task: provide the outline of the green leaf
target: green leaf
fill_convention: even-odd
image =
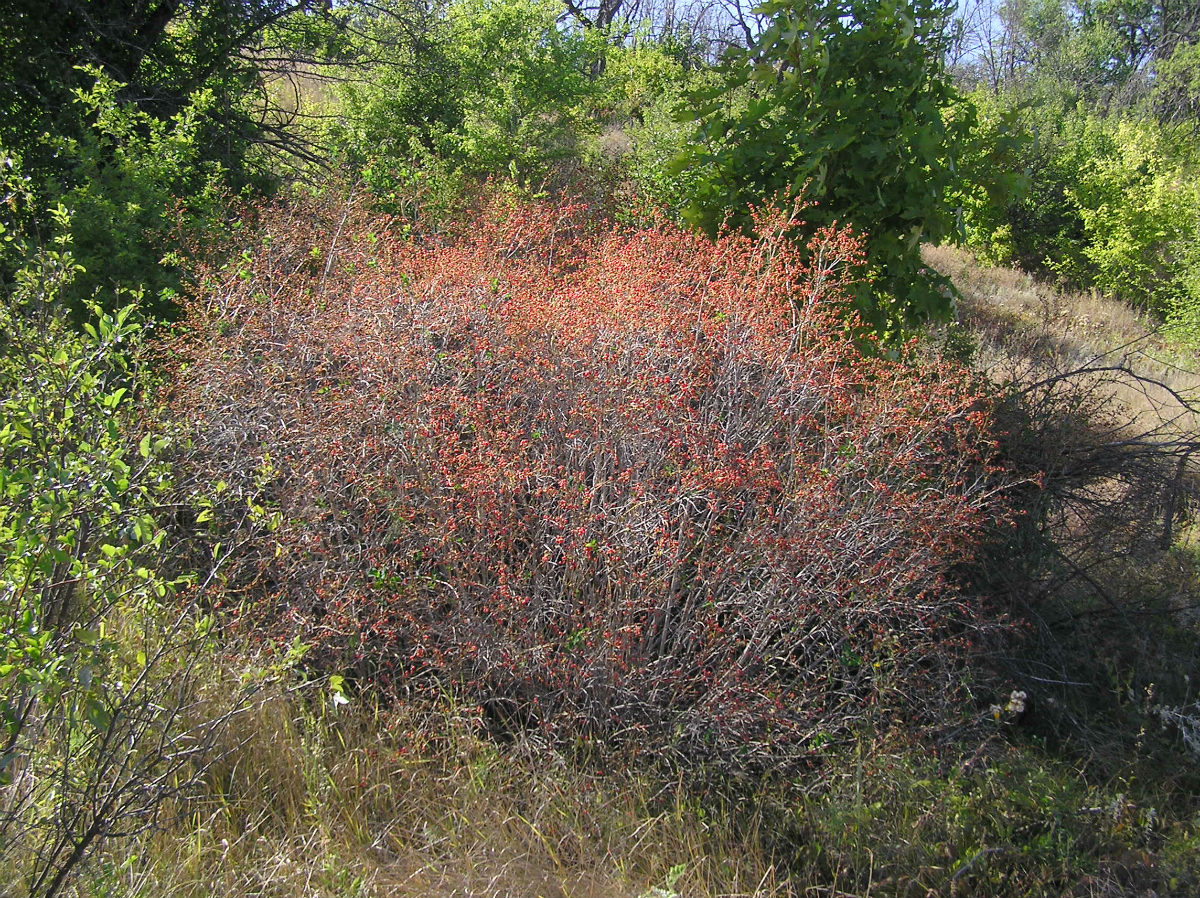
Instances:
[[[89,697],[86,704],[85,711],[86,718],[96,732],[103,732],[108,729],[112,721],[112,716],[110,711],[100,698]]]

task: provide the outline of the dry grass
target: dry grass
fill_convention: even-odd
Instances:
[[[674,787],[626,772],[589,771],[555,756],[492,743],[482,737],[478,718],[453,707],[381,710],[359,699],[341,708],[280,691],[247,714],[227,733],[232,750],[195,800],[164,813],[164,827],[140,848],[138,863],[123,871],[103,863],[123,893],[151,895],[641,895],[669,885],[684,894],[774,894],[775,872],[752,830],[745,832],[728,816],[683,797]]]
[[[925,260],[951,279],[961,292],[958,322],[943,334],[945,345],[969,356],[995,382],[1015,393],[1028,416],[1022,439],[1041,443],[1032,449],[1043,457],[1031,460],[1045,471],[1051,485],[1063,487],[1062,518],[1054,523],[1061,535],[1092,544],[1094,555],[1154,549],[1164,553],[1191,525],[1191,515],[1200,500],[1200,357],[1168,340],[1152,320],[1119,302],[1091,293],[1060,291],[1017,270],[980,267],[967,252],[947,247],[925,248]]]
[[[945,332],[946,343],[976,354],[978,366],[1017,395],[1013,452],[1046,472],[1039,541],[1030,542],[1028,568],[1012,587],[1030,627],[1028,643],[1012,658],[1010,672],[1040,700],[1039,726],[1048,737],[1085,757],[1103,777],[1133,770],[1164,779],[1191,775],[1196,768],[1184,749],[1200,716],[1194,682],[1200,682],[1200,553],[1196,552],[1200,498],[1200,358],[1166,339],[1151,321],[1122,304],[1095,295],[1060,291],[1013,270],[980,268],[967,253],[945,248],[927,249],[926,260],[952,279],[961,291],[960,325]]]
[[[1200,402],[1200,357],[1169,341],[1156,322],[1126,304],[1097,294],[1059,290],[1016,269],[981,267],[968,252],[952,247],[925,247],[924,261],[952,280],[961,293],[958,322],[978,346],[977,363],[999,381],[1026,382],[1032,374],[1093,366],[1123,365],[1140,378],[1114,382],[1113,398],[1122,402],[1131,413],[1130,427],[1151,430],[1166,424],[1175,434],[1194,434],[1200,430],[1200,418],[1182,408],[1179,398]]]
[[[823,763],[798,781],[762,784],[741,796],[692,796],[672,782],[627,771],[598,771],[513,744],[499,746],[480,738],[475,718],[453,705],[385,713],[359,699],[346,707],[314,706],[315,688],[306,695],[278,691],[227,734],[234,749],[197,798],[165,815],[162,829],[131,852],[127,844],[105,858],[78,894],[203,896],[212,895],[618,895],[666,898],[677,895],[917,896],[969,894],[1111,896],[1122,882],[1181,896],[1199,884],[1188,871],[1197,828],[1161,809],[1168,796],[1127,780],[1094,786],[1077,767],[1013,744],[986,712],[969,725],[973,738],[935,752],[903,735],[865,734],[861,741],[830,747]]]
[[[998,338],[1006,332],[1001,322],[1006,318],[1011,325],[1022,319],[1028,326],[1036,324],[1074,342],[1080,350],[1105,349],[1143,339],[1155,330],[1150,320],[1127,305],[1092,293],[1061,291],[1017,269],[980,266],[969,252],[952,246],[926,246],[923,251],[924,260],[944,275],[950,277],[963,295],[962,310],[967,321],[987,325],[982,336]]]

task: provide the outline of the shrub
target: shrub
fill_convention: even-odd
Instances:
[[[1058,275],[1059,279],[1081,286],[1088,285],[1090,272],[1083,250],[1087,242],[1085,227],[1074,194],[1081,172],[1097,149],[1094,141],[1086,141],[1082,132],[1085,117],[1068,114],[1050,104],[1030,109],[1018,118],[1018,125],[1030,138],[1024,146],[1021,161],[1029,180],[1029,191],[1007,204],[1008,236],[1011,241],[1011,260],[1028,272]]]
[[[1022,156],[1029,150],[1030,136],[1022,126],[1018,116],[1020,110],[1005,97],[982,89],[962,98],[962,105],[971,109],[966,115],[974,118],[974,126],[969,139],[964,141],[959,166],[963,176],[956,198],[961,217],[961,241],[983,262],[993,265],[1005,263],[1015,259],[1017,238],[1009,214],[1011,206],[1020,203],[1030,186]]]
[[[369,79],[354,78],[342,87],[340,117],[328,130],[340,157],[361,172],[369,189],[394,205],[416,186],[433,186],[456,175],[469,177],[508,176],[528,187],[561,180],[557,169],[579,163],[581,142],[594,127],[584,109],[600,88],[586,73],[602,52],[603,38],[598,32],[566,31],[557,25],[563,9],[555,0],[458,0],[416,41],[401,20],[383,17],[373,38],[391,50],[371,68]]]
[[[138,833],[154,825],[161,801],[186,789],[210,758],[206,753],[222,723],[221,714],[200,714],[196,671],[214,634],[192,608],[172,601],[187,582],[164,575],[160,557],[170,553],[159,518],[171,481],[162,457],[167,439],[149,428],[141,398],[148,379],[143,365],[144,331],[133,305],[105,314],[94,302],[81,331],[68,321],[59,297],[77,270],[67,237],[72,223],[61,206],[53,215],[59,235],[51,245],[41,245],[24,226],[24,219],[37,217],[35,203],[17,169],[5,167],[2,184],[12,205],[29,215],[8,217],[9,206],[0,211],[0,260],[16,268],[12,283],[0,282],[0,511],[0,881],[33,896],[52,896],[66,887],[104,840]]]
[[[337,210],[319,227],[308,208],[268,211],[260,240],[191,304],[192,332],[173,348],[191,361],[176,375],[171,402],[179,421],[192,423],[195,446],[181,463],[197,479],[223,484],[206,539],[236,548],[224,569],[236,624],[285,644],[302,639],[314,664],[404,693],[450,688],[480,708],[500,734],[539,733],[563,746],[595,737],[608,746],[742,769],[804,758],[876,706],[920,720],[951,694],[956,651],[987,616],[956,588],[953,576],[989,528],[1007,517],[986,400],[967,370],[871,354],[844,320],[861,246],[843,231],[824,228],[804,247],[791,238],[803,222],[777,210],[756,215],[757,240],[730,233],[714,241],[665,224],[620,233],[595,226],[579,208],[493,202],[448,235],[422,242],[396,240],[381,222]]]
[[[592,154],[600,158],[591,163],[594,168],[613,162],[627,187],[617,192],[623,201],[618,207],[619,215],[649,204],[677,217],[703,170],[695,168],[673,171],[669,163],[686,150],[694,136],[694,126],[680,115],[691,93],[715,83],[716,73],[708,67],[696,67],[675,57],[670,40],[654,42],[639,34],[633,46],[608,49],[603,77],[601,102],[607,127],[594,143]],[[631,193],[636,201],[628,202]]]
[[[1154,128],[1141,123],[1088,121],[1083,142],[1097,148],[1083,167],[1071,197],[1079,207],[1087,239],[1082,251],[1094,273],[1094,284],[1105,293],[1164,314],[1185,288],[1188,249],[1197,241],[1196,209],[1200,196],[1195,179],[1195,165],[1182,162],[1176,149]]]
[[[881,331],[947,317],[951,310],[949,285],[920,261],[921,242],[939,243],[951,236],[956,220],[948,198],[960,189],[962,179],[955,165],[961,144],[972,128],[973,108],[960,104],[948,114],[958,98],[943,63],[947,6],[939,0],[907,0],[899,3],[874,0],[769,0],[755,11],[769,20],[750,49],[729,55],[724,89],[708,93],[695,115],[700,127],[693,147],[675,162],[676,170],[699,169],[683,216],[713,235],[728,217],[745,224],[745,204],[783,193],[818,201],[811,217],[820,224],[846,223],[867,234],[864,246],[873,277],[857,286],[858,311]]]
[[[73,112],[85,126],[71,136],[45,134],[35,153],[51,151],[58,171],[40,183],[33,175],[23,179],[27,189],[39,194],[38,208],[60,204],[69,212],[69,235],[75,266],[69,279],[60,284],[56,297],[80,321],[89,316],[88,303],[95,299],[110,313],[133,292],[144,292],[146,309],[156,317],[168,317],[177,311],[172,301],[181,284],[179,267],[166,261],[181,243],[211,232],[224,204],[227,173],[217,164],[203,158],[205,130],[215,102],[208,91],[196,91],[171,119],[158,119],[121,98],[123,86],[94,70],[90,89],[75,91]],[[0,260],[0,278],[13,278],[23,259]],[[21,223],[30,234],[38,230],[32,217]],[[53,232],[55,223],[45,220],[39,224]]]
[[[991,98],[979,91],[971,99],[980,109],[983,128],[965,163],[974,187],[962,195],[967,242],[989,262],[1013,262],[1031,272],[1051,274],[1074,287],[1093,288],[1164,317],[1187,339],[1195,316],[1197,197],[1194,154],[1187,144],[1147,122],[1068,111],[1049,103],[1026,109],[1007,97]],[[987,174],[999,169],[1024,168],[1029,185],[1024,195],[993,190],[1006,179]]]

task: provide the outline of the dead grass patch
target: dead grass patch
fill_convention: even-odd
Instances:
[[[484,736],[480,717],[452,706],[382,710],[361,697],[339,708],[308,689],[305,694],[280,691],[239,721],[223,766],[213,770],[201,795],[164,813],[164,827],[142,847],[137,865],[118,877],[128,894],[379,895],[638,895],[669,886],[682,894],[748,895],[774,892],[774,865],[756,846],[758,834],[742,829],[731,816],[689,800],[671,786],[624,771],[586,770],[550,753],[496,745]]]

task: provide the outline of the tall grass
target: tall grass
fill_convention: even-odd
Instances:
[[[202,794],[171,809],[160,832],[141,846],[138,862],[119,876],[121,888],[135,894],[389,895],[400,894],[546,895],[643,894],[657,887],[692,894],[746,894],[775,886],[777,867],[760,847],[751,821],[731,808],[703,803],[672,787],[628,771],[582,770],[560,756],[498,745],[483,736],[480,719],[447,702],[435,706],[382,709],[363,696],[335,706],[326,691],[278,691],[227,733],[235,744],[222,767],[213,771]]]
[[[1118,895],[1154,887],[1159,895],[1187,895],[1199,885],[1192,868],[1198,835],[1168,784],[1138,783],[1131,777],[1093,783],[1082,765],[1058,759],[984,713],[968,723],[971,736],[920,742],[899,733],[868,735],[829,754],[825,765],[800,779],[733,783],[721,792],[698,793],[630,770],[585,770],[565,758],[524,744],[499,745],[483,736],[477,719],[452,703],[384,710],[363,697],[335,706],[328,692],[314,687],[277,691],[228,733],[232,749],[196,798],[167,810],[160,829],[138,847],[106,856],[80,894],[193,895],[687,895]]]

